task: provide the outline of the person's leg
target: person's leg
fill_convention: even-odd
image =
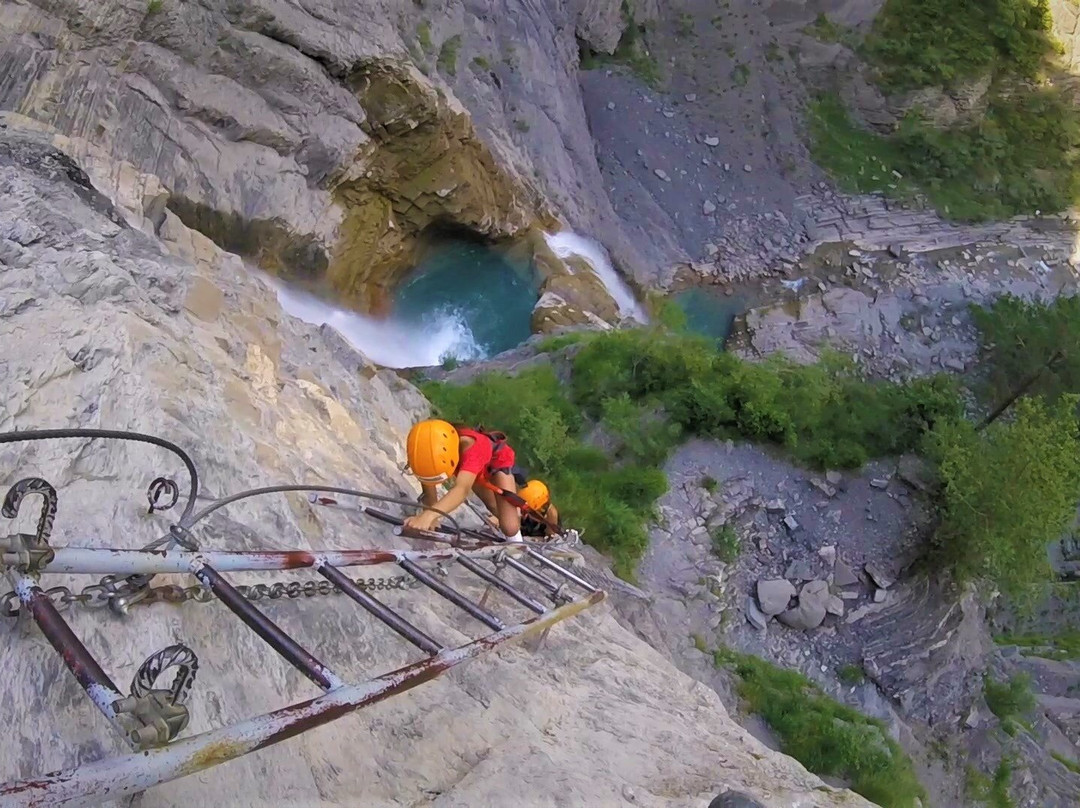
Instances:
[[[493,495],[497,507],[496,514],[499,520],[501,529],[505,535],[513,540],[521,540],[520,510],[504,498]],[[492,483],[509,492],[516,493],[517,487],[513,475],[505,472],[494,472],[490,478]]]

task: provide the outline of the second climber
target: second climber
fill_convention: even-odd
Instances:
[[[518,491],[512,471],[516,456],[503,434],[452,424],[443,420],[431,419],[414,424],[406,440],[409,469],[422,485],[421,503],[428,509],[404,520],[405,526],[420,530],[434,530],[443,514],[449,514],[465,503],[470,493],[475,492],[491,513],[497,517],[500,529],[509,541],[522,541],[520,512],[517,507],[496,493],[490,486],[514,494]],[[453,478],[453,486],[440,497],[437,486]]]

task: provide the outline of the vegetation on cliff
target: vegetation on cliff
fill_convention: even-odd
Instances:
[[[960,417],[961,406],[954,387],[945,376],[899,384],[863,380],[854,367],[834,356],[817,365],[802,366],[777,358],[756,365],[723,352],[708,340],[649,329],[636,329],[583,337],[570,365],[570,386],[562,385],[551,367],[529,370],[513,378],[497,374],[485,374],[466,386],[430,383],[423,390],[444,417],[501,428],[509,434],[522,463],[549,482],[569,523],[584,531],[584,539],[614,557],[618,573],[629,578],[647,544],[646,524],[653,518],[655,501],[667,488],[660,465],[686,436],[745,439],[775,445],[802,463],[816,468],[857,467],[872,457],[913,451],[938,420]],[[564,348],[571,340],[552,340],[549,348]]]
[[[916,101],[891,135],[883,136],[857,127],[836,95],[823,96],[812,106],[810,122],[814,157],[845,189],[906,197],[918,190],[946,217],[964,220],[1003,218],[1018,214],[1059,212],[1080,198],[1080,117],[1064,84],[1045,81],[1045,75],[1054,72],[1051,21],[1047,0],[999,0],[990,4],[971,0],[887,0],[866,40],[854,47],[870,64],[881,88],[898,99],[913,91],[931,90],[930,98],[952,93],[963,99],[959,120],[944,126],[930,122],[922,101]]]

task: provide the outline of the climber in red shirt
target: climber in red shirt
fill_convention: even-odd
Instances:
[[[474,491],[491,513],[498,518],[499,527],[509,541],[522,541],[519,508],[483,484],[488,483],[511,494],[516,494],[516,482],[512,472],[516,455],[501,433],[490,433],[434,419],[416,423],[410,431],[407,441],[408,467],[421,483],[423,491],[420,500],[428,509],[403,521],[407,527],[429,531],[435,528],[443,514],[449,514],[463,504]],[[453,487],[439,499],[437,485],[454,478]]]

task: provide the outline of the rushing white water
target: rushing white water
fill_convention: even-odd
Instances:
[[[291,287],[274,277],[258,273],[275,292],[282,308],[289,314],[314,325],[328,324],[343,335],[348,342],[376,363],[395,368],[438,365],[449,356],[464,361],[486,358],[461,313],[447,306],[429,313],[420,321],[406,321],[394,318],[377,319],[335,306],[305,291]]]
[[[545,234],[546,241],[551,250],[559,257],[565,259],[575,255],[588,263],[613,299],[622,315],[630,317],[642,323],[648,322],[648,318],[643,308],[636,299],[632,291],[615,270],[606,249],[600,243],[570,231],[561,231],[555,234]]]

